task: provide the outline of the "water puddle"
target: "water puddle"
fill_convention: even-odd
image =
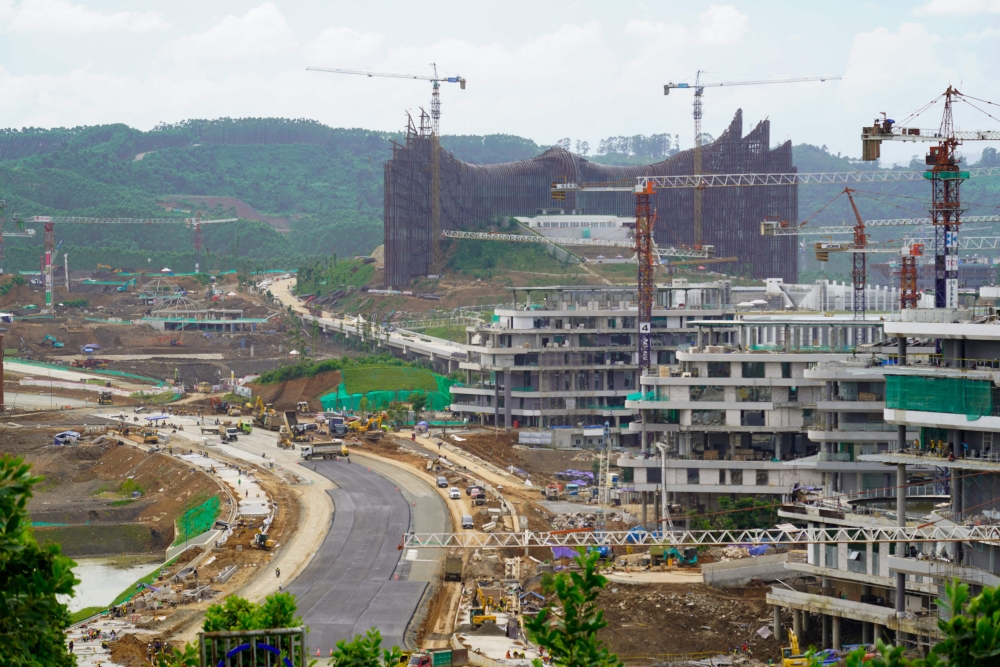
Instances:
[[[74,598],[68,600],[64,599],[59,600],[68,604],[70,613],[87,607],[110,605],[118,595],[144,576],[160,568],[162,563],[148,561],[126,562],[121,559],[94,558],[92,559],[76,559],[77,564],[73,571],[81,583],[76,586]]]

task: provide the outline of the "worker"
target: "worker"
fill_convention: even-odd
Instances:
[[[280,577],[280,568],[276,567],[275,569],[275,573],[276,577]]]

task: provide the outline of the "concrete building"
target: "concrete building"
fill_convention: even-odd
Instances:
[[[496,308],[492,323],[468,327],[468,359],[459,365],[467,374],[465,385],[452,387],[452,410],[485,424],[553,429],[552,444],[559,446],[587,446],[587,437],[600,439],[594,430],[609,422],[615,443],[629,444],[634,437],[627,428],[634,411],[626,405],[626,396],[637,389],[637,311],[635,287],[552,287],[512,288],[513,303],[510,308]],[[653,354],[659,363],[674,364],[678,351],[695,345],[697,336],[691,322],[732,319],[733,310],[729,303],[729,282],[694,284],[676,280],[669,286],[657,286],[653,312]]]
[[[885,338],[896,343],[881,370],[881,382],[874,372],[858,374],[858,382],[870,382],[869,389],[884,386],[883,423],[896,431],[886,447],[879,443],[872,452],[856,448],[850,453],[862,462],[882,465],[882,477],[845,482],[835,507],[830,498],[808,503],[788,503],[779,513],[783,518],[813,527],[971,526],[994,525],[1000,520],[1000,457],[993,443],[1000,426],[1000,396],[997,386],[1000,351],[1000,326],[993,316],[972,322],[970,311],[906,311],[907,320],[884,323]],[[953,578],[969,584],[974,596],[986,586],[1000,586],[1000,545],[984,541],[897,543],[888,540],[809,546],[805,562],[786,562],[786,569],[814,578],[815,584],[773,587],[766,600],[791,614],[793,629],[803,632],[808,625],[821,628],[822,645],[832,647],[881,637],[884,641],[925,648],[941,639],[936,620],[949,614],[935,602]],[[848,369],[816,369],[837,385],[836,391],[849,391]]]

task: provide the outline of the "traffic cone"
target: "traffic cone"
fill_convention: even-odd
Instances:
[[[316,653],[316,657],[321,657],[321,654],[319,649],[317,649]]]

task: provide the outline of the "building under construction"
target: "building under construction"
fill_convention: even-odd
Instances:
[[[399,287],[408,285],[413,278],[434,272],[435,245],[445,229],[471,230],[486,225],[499,216],[528,215],[558,206],[551,196],[552,182],[590,183],[628,180],[640,176],[693,174],[694,149],[681,152],[659,163],[637,166],[605,166],[555,147],[530,160],[490,165],[467,164],[440,148],[425,116],[419,128],[410,123],[404,145],[395,144],[392,158],[385,164],[385,285]],[[793,283],[797,276],[796,242],[793,237],[769,237],[760,235],[760,222],[770,215],[783,220],[797,220],[797,186],[712,187],[702,191],[703,243],[714,245],[719,255],[740,257],[732,272],[760,278],[776,276]],[[728,129],[713,143],[702,147],[703,173],[793,173],[791,142],[770,149],[769,121],[763,121],[744,137],[742,112],[738,110]],[[657,214],[654,232],[658,246],[694,245],[694,189],[659,190],[652,198]],[[628,192],[570,193],[559,204],[565,209],[597,214],[634,215],[635,198]]]

